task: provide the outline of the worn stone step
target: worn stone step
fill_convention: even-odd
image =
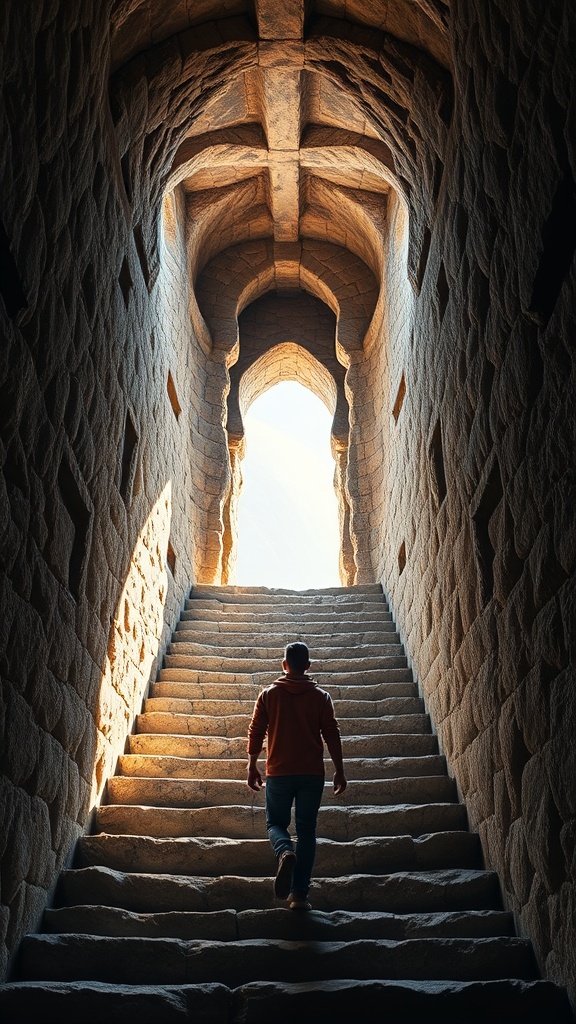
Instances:
[[[184,986],[130,985],[126,984],[112,985],[99,982],[28,982],[14,983],[0,987],[0,1018],[3,1024],[28,1024],[35,1021],[44,1024],[149,1024],[232,1024],[233,991],[220,983]]]
[[[302,636],[295,635],[293,623],[290,627],[290,638],[303,640],[313,648],[317,646],[349,646],[357,642],[387,642],[390,637],[398,635],[393,621],[389,618],[367,620],[363,617],[349,620],[341,623],[340,619],[319,621],[317,633],[310,622]],[[192,613],[185,613],[177,624],[174,634],[174,639],[180,639],[181,634],[189,634],[194,642],[220,643],[224,646],[237,645],[242,646],[254,636],[254,622],[223,619],[212,622],[209,618],[202,620],[190,617]],[[286,630],[273,623],[267,626],[266,639],[268,645],[283,648],[287,642]]]
[[[528,940],[511,937],[437,939],[421,938],[404,941],[377,939],[326,942],[316,941],[312,950],[308,943],[278,939],[252,939],[222,943],[218,941],[159,938],[91,936],[73,933],[60,935],[41,934],[25,937],[20,948],[19,963],[20,977],[39,980],[95,980],[139,984],[152,981],[161,984],[221,982],[233,987],[255,980],[273,981],[284,978],[304,982],[350,977],[364,980],[389,977],[419,980],[472,980],[508,977],[530,980],[536,976],[536,966]]]
[[[271,984],[266,982],[254,982],[235,990],[235,1024],[260,1024],[267,1020],[280,1024],[291,1024],[295,1020],[305,1024],[328,1021],[332,1024],[348,1024],[352,1021],[382,1020],[389,1024],[475,1024],[538,1024],[551,1019],[556,1024],[574,1024],[565,993],[549,982],[514,979],[498,979],[467,982],[398,980],[378,981],[333,980],[324,982]]]
[[[160,670],[159,677],[160,681],[226,685],[252,685],[257,693],[259,688],[271,684],[278,676],[278,672],[239,672],[207,671],[196,668],[171,667]],[[332,686],[378,685],[399,682],[412,682],[412,674],[410,669],[406,667],[397,668],[386,667],[379,669],[336,672],[315,672],[314,677],[319,684],[331,691]]]
[[[103,936],[137,936],[153,938],[162,937],[232,941],[245,937],[239,933],[239,914],[231,909],[205,912],[183,911],[176,910],[157,914],[140,913],[103,905],[74,905],[69,907],[49,908],[44,912],[41,931],[51,934],[78,933]],[[464,919],[466,915],[461,913],[455,916]],[[277,937],[283,937],[279,926]]]
[[[220,758],[224,759],[246,757],[246,735],[230,739],[219,736],[197,736],[172,733],[135,733],[128,737],[129,751],[134,754],[154,754],[200,758]],[[437,738],[431,733],[397,733],[362,736],[343,736],[342,741],[344,758],[355,757],[376,758],[394,756],[424,756],[437,753],[438,747]]]
[[[246,700],[254,702],[259,691],[252,683],[242,684],[210,683],[191,683],[172,681],[160,681],[152,684],[151,693],[152,697],[173,697],[192,700]],[[417,683],[411,681],[390,682],[367,685],[341,686],[332,683],[326,687],[334,701],[343,700],[379,700],[391,697],[418,697]]]
[[[266,608],[278,606],[289,609],[302,607],[323,608],[354,607],[355,605],[386,604],[383,592],[357,590],[344,592],[340,590],[326,590],[322,593],[314,592],[279,590],[257,590],[241,592],[226,588],[210,591],[202,587],[201,591],[194,589],[187,600],[186,605],[196,605],[207,602],[217,603],[223,606],[256,606],[263,615]]]
[[[185,939],[209,939],[221,941],[270,938],[303,941],[337,941],[367,938],[401,941],[421,937],[453,938],[460,937],[477,938],[514,935],[513,914],[495,910],[459,911],[416,914],[399,914],[376,912],[360,913],[349,911],[322,912],[316,910],[306,915],[287,913],[285,909],[264,910],[197,912],[176,911],[161,913],[142,914],[115,907],[86,905],[46,909],[43,920],[43,931],[54,935],[72,932],[96,935],[155,937],[171,937]]]
[[[305,628],[314,633],[330,632],[336,628],[341,632],[350,630],[387,628],[383,624],[393,624],[393,616],[384,604],[372,606],[361,613],[357,611],[340,610],[336,617],[332,611],[325,611],[319,608],[315,610],[285,611],[279,609],[267,612],[263,620],[267,629],[273,626],[276,631],[292,630],[296,628]],[[225,632],[253,632],[255,619],[254,609],[247,611],[240,605],[232,612],[225,612],[217,605],[208,608],[190,604],[181,613],[181,622],[192,623],[212,624],[210,628]]]
[[[178,697],[163,697],[155,696],[147,699],[145,703],[145,713],[168,712],[192,716],[226,717],[230,716],[247,715],[251,717],[254,706],[254,699],[221,701],[205,699],[195,700]],[[383,717],[392,715],[421,714],[425,712],[423,699],[417,697],[386,697],[377,701],[345,700],[338,701],[335,707],[337,717],[341,719]]]
[[[189,597],[222,595],[229,596],[264,595],[286,597],[302,597],[308,599],[323,598],[327,596],[346,597],[354,597],[361,594],[376,595],[383,600],[383,590],[380,583],[339,586],[316,588],[308,588],[304,590],[295,590],[291,588],[277,587],[272,588],[260,585],[216,584],[203,584],[192,587]]]
[[[231,779],[246,780],[247,758],[221,759],[173,757],[164,755],[126,754],[119,758],[118,771],[122,776],[156,778]],[[446,759],[440,755],[431,755],[427,757],[353,758],[347,758],[345,764],[346,774],[349,781],[364,779],[382,779],[437,775],[446,774]],[[328,783],[334,771],[331,760],[325,759],[324,764]]]
[[[267,636],[262,637],[263,643],[258,644],[254,642],[240,646],[236,644],[227,646],[217,643],[211,644],[195,640],[191,641],[184,635],[174,637],[168,648],[167,657],[176,655],[190,659],[196,662],[198,658],[207,658],[232,660],[235,669],[237,663],[242,665],[248,662],[257,666],[272,663],[278,670],[280,675],[284,651],[282,642],[277,647],[270,644]],[[315,648],[309,647],[312,667],[309,674],[314,675],[315,670],[333,666],[341,666],[343,662],[348,669],[351,664],[369,667],[379,667],[367,662],[391,657],[404,656],[404,648],[395,638],[396,634],[391,634],[390,640],[384,640],[380,637],[377,643],[359,643],[337,646],[330,644]]]
[[[275,861],[267,838],[251,840],[182,838],[158,838],[139,836],[102,834],[82,837],[78,844],[75,861],[75,867],[102,865],[119,871],[216,876],[229,874],[259,877],[274,873]],[[478,836],[464,831],[430,833],[419,837],[401,836],[363,837],[355,841],[343,842],[319,838],[314,869],[315,878],[363,874],[381,875],[396,871],[459,868],[482,869],[482,855]]]
[[[271,878],[226,875],[217,877],[121,872],[98,866],[63,871],[59,882],[58,905],[88,905],[103,904],[140,912],[242,910],[268,909],[279,904],[273,897]],[[468,869],[439,869],[428,871],[404,871],[386,875],[360,874],[314,879],[310,897],[315,909],[327,911],[341,910],[410,913],[462,910],[502,909],[497,874],[488,871]]]
[[[152,712],[138,715],[136,721],[136,728],[138,733],[180,733],[205,737],[211,736],[246,737],[251,719],[251,714],[239,715],[230,715],[225,718],[215,718],[209,715],[203,716],[170,712]],[[339,722],[341,736],[373,736],[389,733],[430,733],[430,722],[427,714],[398,714],[377,718],[342,718]]]
[[[409,1024],[421,1020],[430,1024],[538,1024],[548,1020],[558,1024],[575,1024],[565,992],[549,982],[514,979],[466,982],[371,980],[340,979],[311,983],[254,982],[232,989],[218,983],[180,986],[116,985],[94,982],[45,982],[11,983],[0,988],[0,1013],[3,1024],[17,1024],[38,1020],[45,1024],[81,1023],[88,1024],[168,1024],[290,1024],[297,1020],[304,1024],[350,1024],[351,1020],[374,1020],[375,1008],[386,1007],[386,1024]]]
[[[393,627],[393,623],[378,623],[373,629],[367,629],[360,619],[357,630],[340,632],[336,621],[331,631],[325,629],[315,635],[309,628],[303,637],[294,636],[294,640],[302,639],[313,652],[319,649],[339,650],[360,647],[367,645],[386,645],[392,643],[399,643],[399,635]],[[228,631],[224,633],[211,630],[208,622],[201,630],[197,622],[190,623],[185,620],[180,620],[173,634],[173,642],[187,642],[216,646],[220,649],[235,648],[241,649],[254,647],[255,641],[254,633]],[[268,630],[258,637],[259,645],[282,653],[287,641],[285,630]]]
[[[349,615],[358,621],[366,617],[378,616],[383,613],[391,614],[384,600],[368,596],[361,600],[351,598],[345,601],[336,601],[332,598],[325,601],[315,602],[305,600],[297,601],[267,601],[263,600],[239,601],[234,602],[207,598],[200,598],[186,601],[184,610],[199,613],[199,617],[205,612],[207,618],[217,617],[219,613],[226,615],[231,621],[251,616],[253,621],[257,620],[264,628],[271,621],[273,616],[279,615],[282,620],[296,619],[302,621],[320,621],[326,618],[339,619],[341,615]]]
[[[259,657],[229,657],[218,655],[212,655],[176,653],[170,653],[165,656],[165,668],[192,668],[197,670],[214,671],[226,673],[269,673],[274,678],[282,668],[278,656]],[[394,654],[371,657],[362,657],[314,659],[312,664],[311,675],[315,678],[321,674],[347,673],[352,670],[358,673],[373,670],[381,671],[390,668],[405,668],[407,663],[403,648],[398,644]],[[179,649],[185,648],[186,644],[178,645]]]
[[[114,804],[143,805],[161,807],[183,807],[194,808],[235,805],[244,803],[263,807],[265,802],[265,790],[255,793],[249,790],[244,781],[212,779],[206,780],[171,778],[126,777],[117,775],[107,781],[107,799]],[[394,779],[350,781],[343,795],[335,796],[331,785],[325,785],[322,798],[322,805],[368,805],[374,807],[404,804],[443,803],[456,799],[454,781],[447,776],[424,776]]]
[[[103,805],[96,810],[97,830],[112,834],[143,835],[162,837],[194,836],[257,839],[266,835],[264,807],[233,805],[224,807],[192,808],[157,807],[134,805]],[[404,835],[413,836],[463,829],[467,827],[466,811],[461,804],[405,804],[389,807],[320,807],[317,834],[321,837],[344,841],[370,836]]]

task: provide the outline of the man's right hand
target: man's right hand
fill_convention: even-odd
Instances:
[[[263,781],[260,773],[256,765],[249,765],[247,772],[247,784],[250,789],[258,793],[263,787]]]
[[[334,793],[336,796],[342,794],[346,790],[347,786],[347,781],[345,776],[343,770],[337,770],[334,775],[333,780],[334,789]]]

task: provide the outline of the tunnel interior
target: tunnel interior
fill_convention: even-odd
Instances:
[[[98,3],[2,6],[2,210],[0,215],[2,672],[3,694],[2,969],[5,976],[21,935],[36,924],[61,868],[89,821],[159,664],[190,585],[233,580],[246,410],[277,380],[300,380],[331,412],[343,584],[382,583],[470,819],[522,933],[531,937],[543,975],[576,991],[574,631],[576,543],[574,527],[576,152],[573,52],[576,16],[569,3],[423,0],[284,0],[202,0],[198,3],[110,0]]]

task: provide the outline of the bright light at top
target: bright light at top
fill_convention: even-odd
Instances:
[[[307,389],[297,383],[283,382],[273,387],[253,403],[245,417],[246,456],[242,463],[243,485],[239,502],[237,567],[234,582],[240,585],[279,587],[302,589],[340,585],[338,569],[339,544],[338,509],[333,483],[335,465],[330,450],[330,432],[332,417],[323,404]]]

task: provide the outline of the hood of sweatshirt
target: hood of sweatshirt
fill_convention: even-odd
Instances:
[[[307,692],[316,687],[317,683],[309,675],[293,676],[289,674],[285,674],[274,681],[274,685],[280,686],[293,694],[299,694]]]

